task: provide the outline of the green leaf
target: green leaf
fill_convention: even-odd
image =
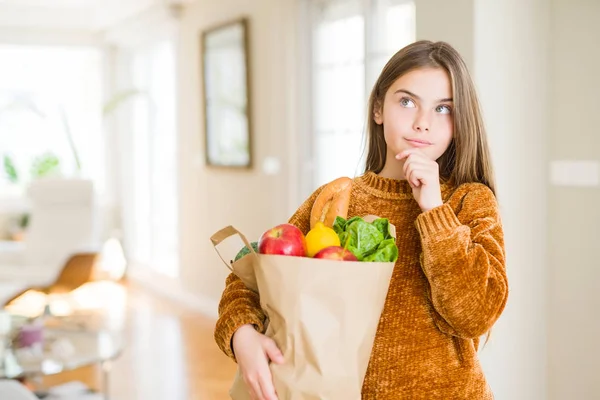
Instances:
[[[370,223],[366,222],[362,217],[354,217],[347,220],[338,216],[334,222],[333,228],[340,239],[341,246],[349,250],[361,261],[394,262],[398,259],[398,249],[396,245],[395,240],[391,233],[391,226],[388,219],[384,218],[379,218]]]
[[[338,234],[338,236],[346,230],[347,220],[342,217],[338,216],[337,215],[333,225],[333,226],[334,231]]]
[[[385,218],[380,218],[373,221],[372,224],[383,234],[384,238],[384,239],[388,239],[392,238],[391,232],[390,231],[390,227],[389,220]]]
[[[341,247],[348,248],[346,247],[348,240],[348,232],[341,232],[338,236],[340,240],[340,243]]]
[[[348,236],[344,247],[349,250],[361,261],[368,255],[375,250],[380,242],[383,241],[383,234],[373,225],[364,221],[362,218],[353,218],[348,221],[348,225],[347,230]]]
[[[105,117],[110,114],[114,111],[123,103],[130,99],[139,95],[145,95],[144,91],[135,88],[133,89],[126,90],[117,94],[106,103],[103,107],[102,113]]]
[[[19,179],[18,173],[11,157],[7,155],[4,155],[3,159],[4,169],[7,176],[7,179],[12,183],[17,183]]]
[[[365,221],[360,217],[353,217],[346,221],[343,217],[337,216],[333,226],[334,232],[335,230],[339,237],[341,234],[346,232],[348,228],[353,222],[358,221]],[[340,240],[343,246],[346,241],[344,240],[340,237]]]
[[[39,156],[35,159],[31,168],[31,173],[34,178],[38,178],[46,176],[58,171],[60,166],[60,162],[57,156],[51,153],[48,153],[41,156]]]
[[[398,257],[398,249],[393,238],[389,238],[384,240],[380,242],[375,251],[364,258],[363,261],[368,262],[395,262]]]
[[[250,253],[250,249],[248,249],[248,247],[244,245],[244,246],[237,254],[234,260],[235,261],[237,261],[246,255]],[[256,253],[258,253],[258,243],[256,242],[252,242],[250,243]]]

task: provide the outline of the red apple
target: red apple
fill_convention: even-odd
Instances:
[[[316,254],[315,254],[313,258],[326,259],[344,261],[358,261],[357,257],[349,250],[339,246],[331,246],[325,248],[321,250]]]
[[[305,237],[301,230],[292,224],[281,224],[263,233],[258,242],[259,253],[264,254],[272,254],[305,257],[307,252],[307,249]]]

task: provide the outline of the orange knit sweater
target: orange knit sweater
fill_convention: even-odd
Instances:
[[[362,400],[410,399],[415,400],[476,400],[493,398],[477,358],[478,338],[488,332],[503,310],[507,300],[508,288],[505,267],[503,232],[496,200],[490,189],[482,184],[470,183],[454,188],[442,184],[444,205],[423,213],[414,199],[408,182],[379,177],[370,171],[354,180],[348,216],[376,215],[387,218],[396,226],[399,254],[378,328],[362,391]],[[258,296],[244,287],[237,277],[229,275],[219,307],[219,316],[215,330],[215,340],[223,352],[235,360],[231,347],[231,339],[236,329],[243,324],[253,324],[262,332],[265,316],[260,309]],[[309,218],[312,205],[321,187],[297,210],[289,221],[306,233],[309,229]]]

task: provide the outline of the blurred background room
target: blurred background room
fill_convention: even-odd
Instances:
[[[215,345],[212,332],[227,272],[208,238],[229,223],[256,240],[263,231],[287,220],[305,198],[320,185],[342,175],[354,177],[362,173],[367,96],[384,63],[400,48],[418,39],[446,40],[465,57],[478,88],[491,146],[504,225],[510,293],[508,305],[479,356],[498,400],[600,400],[600,257],[600,111],[600,0],[0,0],[0,305],[0,399],[28,399],[28,391],[50,399],[173,400],[225,400],[236,367]]]

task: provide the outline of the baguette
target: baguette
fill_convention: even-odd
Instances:
[[[347,218],[348,209],[350,200],[350,195],[352,187],[352,179],[345,177],[341,177],[329,183],[325,186],[317,197],[312,207],[310,219],[310,228],[313,229],[317,222],[321,222],[326,226],[331,228],[337,216]]]

